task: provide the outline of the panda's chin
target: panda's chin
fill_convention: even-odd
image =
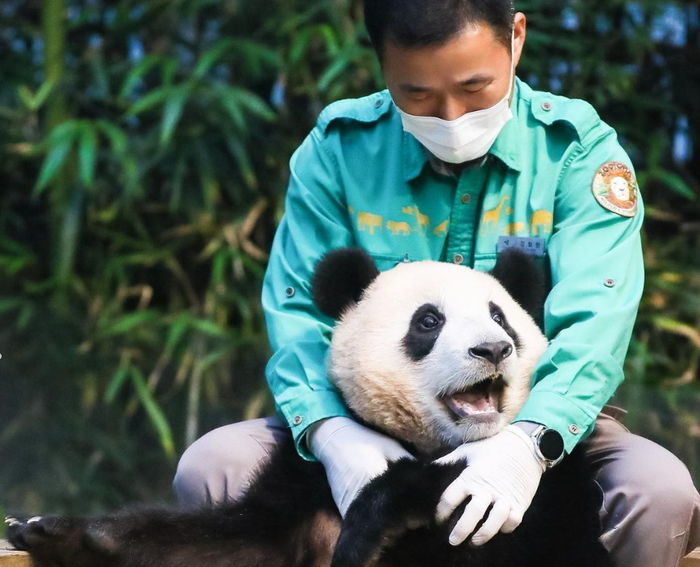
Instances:
[[[505,382],[501,376],[495,376],[479,382],[457,392],[452,393],[441,398],[442,402],[448,409],[457,421],[486,421],[497,420],[502,411],[501,404],[505,387]]]

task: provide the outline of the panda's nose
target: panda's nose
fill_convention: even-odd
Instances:
[[[496,365],[507,357],[511,355],[513,350],[512,345],[505,341],[501,341],[497,342],[485,342],[469,349],[469,353],[472,357],[484,359]]]

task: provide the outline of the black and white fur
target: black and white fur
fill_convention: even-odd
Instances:
[[[519,290],[525,290],[532,304],[533,290],[542,283],[530,259],[515,253],[500,257],[496,270],[509,273],[512,298],[494,278],[465,268],[432,262],[404,264],[380,274],[366,253],[352,249],[331,253],[319,265],[313,283],[315,299],[321,310],[331,317],[340,317],[332,342],[329,373],[359,419],[402,440],[419,458],[394,463],[360,493],[342,522],[333,502],[322,465],[299,459],[291,442],[281,445],[241,501],[193,511],[161,510],[133,510],[97,518],[45,517],[22,521],[10,517],[8,535],[15,547],[28,550],[41,562],[62,567],[175,567],[197,565],[212,567],[360,567],[374,565],[386,567],[561,567],[609,567],[611,563],[598,539],[598,497],[583,460],[576,452],[546,474],[521,526],[511,534],[499,534],[482,547],[450,546],[446,539],[461,509],[444,525],[435,525],[434,514],[441,493],[467,464],[437,465],[431,461],[463,442],[494,434],[515,414],[526,396],[530,372],[547,343],[531,319],[516,302]]]

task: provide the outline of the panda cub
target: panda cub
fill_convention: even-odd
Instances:
[[[491,276],[460,266],[429,261],[401,264],[380,274],[369,256],[360,249],[343,249],[329,253],[317,266],[313,282],[313,296],[321,312],[339,321],[334,328],[328,366],[329,376],[359,421],[398,438],[417,456],[416,460],[400,459],[361,491],[342,521],[334,504],[321,464],[298,458],[291,440],[280,446],[239,501],[196,510],[137,509],[95,518],[45,516],[26,520],[7,518],[9,541],[47,565],[66,567],[177,567],[195,565],[214,567],[428,567],[610,567],[610,559],[598,539],[600,502],[584,460],[576,451],[546,473],[522,524],[512,534],[499,534],[481,547],[448,545],[448,534],[464,508],[460,507],[443,526],[433,519],[440,495],[468,463],[441,465],[431,462],[463,443],[495,434],[515,416],[527,397],[531,372],[547,344],[532,317],[538,318],[544,297],[544,284],[532,259],[516,251],[501,254]]]

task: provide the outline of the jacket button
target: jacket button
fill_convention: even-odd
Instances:
[[[617,282],[613,279],[606,279],[604,283],[605,286],[609,288],[615,287],[616,283]]]
[[[453,262],[456,264],[461,265],[464,261],[464,259],[463,255],[459,254],[455,254],[453,258]]]
[[[545,111],[549,111],[552,109],[552,105],[551,102],[547,101],[544,101],[541,106],[541,108]]]
[[[298,425],[302,423],[303,419],[303,417],[301,416],[295,416],[292,421],[294,425]]]
[[[580,433],[580,428],[575,424],[571,424],[568,429],[572,434],[576,435]]]
[[[294,288],[290,286],[285,289],[285,295],[290,298],[294,296],[295,294],[295,290]]]
[[[466,205],[467,203],[468,205],[471,201],[471,195],[467,193],[468,194],[463,194],[461,197],[461,203]]]

